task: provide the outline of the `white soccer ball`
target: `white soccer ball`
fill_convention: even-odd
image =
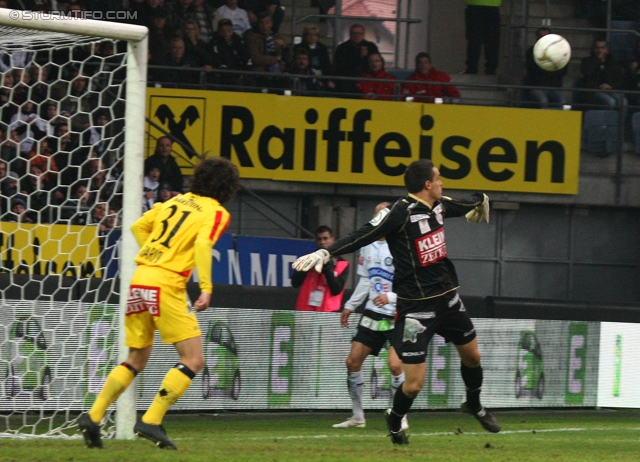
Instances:
[[[561,69],[567,65],[571,57],[571,47],[568,41],[560,35],[554,34],[547,34],[539,39],[534,46],[533,52],[534,60],[539,67],[547,71],[556,71]]]

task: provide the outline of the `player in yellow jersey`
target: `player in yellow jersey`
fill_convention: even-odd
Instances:
[[[204,311],[209,307],[212,290],[212,248],[229,224],[230,216],[222,204],[231,199],[239,187],[238,169],[226,158],[204,159],[196,168],[191,191],[177,196],[163,203],[158,203],[133,224],[132,230],[141,248],[135,259],[138,266],[132,278],[129,292],[125,322],[126,343],[130,350],[127,360],[112,370],[89,412],[81,416],[78,423],[87,447],[102,447],[100,424],[107,409],[133,381],[136,375],[144,369],[151,354],[155,330],[159,331],[163,343],[173,343],[181,359],[166,375],[151,406],[134,427],[135,433],[154,442],[159,448],[177,449],[174,443],[169,440],[161,424],[166,411],[186,392],[196,374],[202,369],[204,362],[201,334],[195,314],[188,307],[186,285],[194,266],[198,269],[201,293],[194,305],[195,311]]]

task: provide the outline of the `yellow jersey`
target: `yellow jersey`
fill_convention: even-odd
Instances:
[[[134,260],[138,265],[157,266],[188,277],[195,266],[198,270],[201,291],[211,293],[213,287],[211,274],[212,266],[212,248],[230,223],[230,213],[215,199],[186,192],[163,203],[157,203],[133,224],[131,229],[141,249]]]

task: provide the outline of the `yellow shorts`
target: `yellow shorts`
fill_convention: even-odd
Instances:
[[[194,312],[190,310],[187,302],[186,285],[188,278],[162,268],[140,265],[134,273],[130,287],[125,320],[126,346],[137,348],[143,348],[153,344],[155,329],[159,331],[163,343],[170,344],[202,335]]]

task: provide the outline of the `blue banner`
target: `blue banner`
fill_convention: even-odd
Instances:
[[[213,267],[212,272],[214,284],[228,284],[270,286],[286,287],[291,286],[290,279],[292,272],[291,265],[298,257],[316,250],[315,242],[310,240],[255,237],[240,236],[234,237],[227,233],[220,237],[213,250]],[[103,264],[106,268],[106,278],[112,278],[117,277],[119,268],[119,247],[121,234],[120,230],[113,230],[106,240],[103,252]],[[192,280],[197,281],[198,277],[195,272]]]

